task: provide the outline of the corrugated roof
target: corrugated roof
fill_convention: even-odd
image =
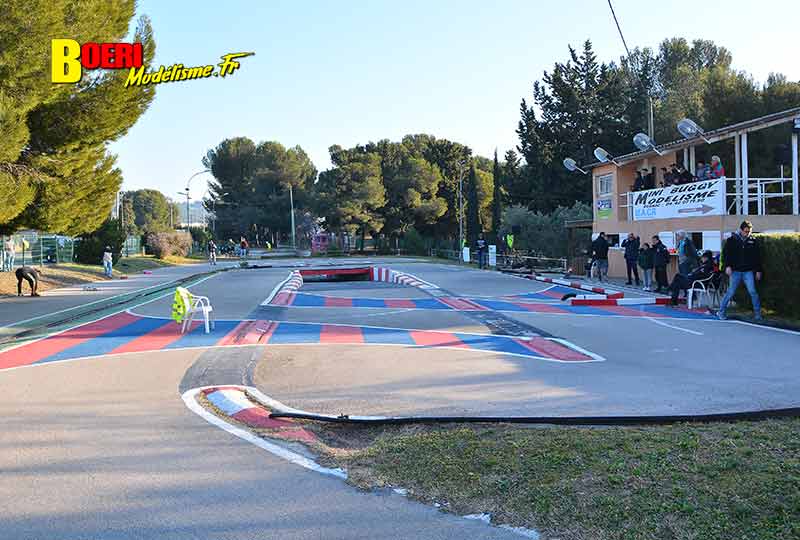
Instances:
[[[767,115],[703,133],[703,136],[711,142],[716,142],[733,137],[737,133],[755,131],[783,123],[787,123],[796,117],[800,117],[800,106],[787,110]],[[690,139],[681,139],[655,146],[662,153],[680,150],[705,142],[701,136]],[[647,151],[638,151],[620,156],[614,156],[614,161],[622,165],[658,154],[653,150]],[[593,168],[607,164],[602,162],[594,162],[581,168]]]

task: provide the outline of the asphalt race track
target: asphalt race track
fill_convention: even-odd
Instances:
[[[248,365],[253,382],[267,395],[291,407],[319,413],[397,415],[657,415],[718,413],[800,406],[799,334],[730,321],[720,322],[699,311],[659,306],[570,306],[560,301],[565,287],[447,264],[387,259],[380,263],[438,286],[431,290],[374,281],[306,282],[287,305],[261,305],[291,271],[291,264],[259,269],[233,269],[205,278],[190,289],[211,299],[216,323],[208,335],[197,322],[185,336],[169,318],[173,298],[169,295],[0,351],[0,414],[5,419],[0,457],[0,530],[10,538],[365,538],[388,537],[461,538],[515,538],[512,533],[439,513],[394,495],[358,493],[342,482],[293,466],[203,421],[185,407],[179,395],[186,385],[242,383],[239,366]],[[39,304],[13,299],[0,301],[0,320],[5,325],[54,311],[113,295],[113,281],[108,289],[87,294],[48,293]],[[125,287],[142,287],[208,268],[161,271]]]

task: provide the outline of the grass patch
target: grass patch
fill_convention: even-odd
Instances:
[[[766,323],[785,328],[795,329],[800,331],[800,318],[790,317],[780,315],[774,310],[762,308],[762,316]],[[743,320],[756,323],[752,309],[738,307],[727,310],[729,315],[734,315]]]
[[[45,265],[39,285],[39,292],[57,288],[84,284],[106,279],[101,265],[88,265],[73,263],[62,263],[54,265]],[[0,272],[0,296],[17,296],[17,283],[15,272]],[[27,282],[23,281],[23,295],[31,294]],[[34,267],[38,269],[39,265]]]
[[[800,537],[800,419],[781,420],[642,428],[523,428],[504,425],[493,427],[434,427],[362,428],[350,426],[318,426],[317,432],[329,448],[323,461],[348,469],[350,481],[364,488],[389,485],[407,487],[413,496],[423,501],[445,503],[444,507],[458,514],[490,512],[494,521],[533,528],[554,539],[724,539],[781,540]]]

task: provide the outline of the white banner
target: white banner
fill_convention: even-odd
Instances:
[[[462,250],[462,258],[463,262],[470,262],[470,251],[469,247],[464,247]]]
[[[634,220],[647,220],[684,217],[697,217],[707,215],[722,215],[726,213],[725,204],[725,179],[716,179],[631,193]]]
[[[497,255],[496,245],[489,245],[488,252],[488,264],[491,268],[496,266],[496,253]]]

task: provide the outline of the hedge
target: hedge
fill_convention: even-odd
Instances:
[[[800,318],[800,233],[788,233],[784,234],[760,234],[755,236],[760,246],[764,273],[761,282],[756,283],[763,308],[774,311],[777,316]],[[735,298],[740,305],[751,308],[752,304],[744,286],[742,284]]]
[[[192,244],[192,237],[187,231],[175,231],[172,232],[148,233],[146,239],[147,247],[157,258],[161,259],[172,255],[183,256],[187,255]]]
[[[121,252],[125,241],[126,236],[120,225],[118,220],[108,219],[94,232],[83,236],[75,243],[74,250],[74,257],[77,262],[81,263],[98,265],[102,263],[102,258],[106,246],[111,247],[113,258],[113,262],[116,264],[121,256]]]

